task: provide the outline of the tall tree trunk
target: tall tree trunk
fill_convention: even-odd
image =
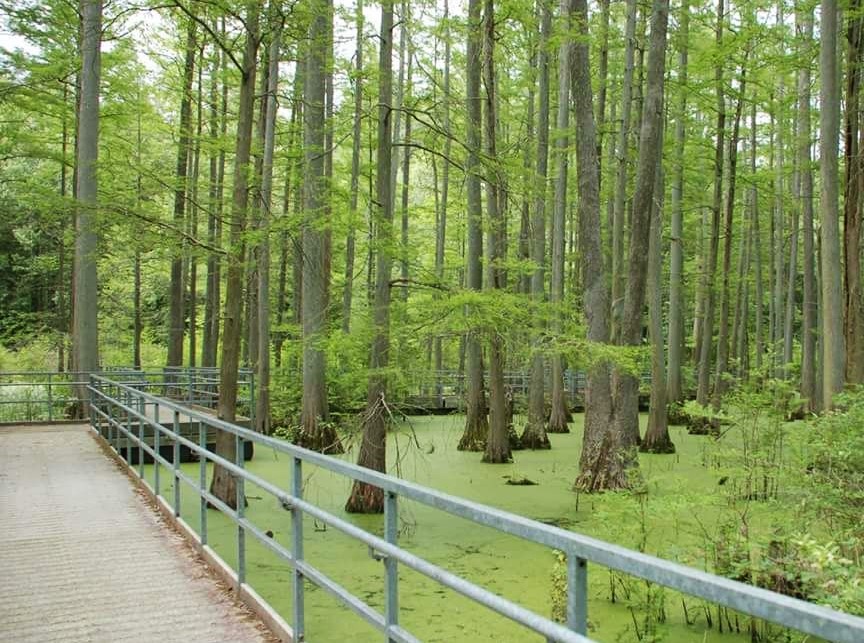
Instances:
[[[599,85],[597,112],[595,119],[595,126],[597,130],[597,147],[598,179],[602,182],[602,176],[603,140],[606,134],[605,128],[606,108],[609,80],[608,67],[610,20],[610,0],[600,0],[600,15],[601,27],[599,65],[598,71]]]
[[[629,252],[629,271],[624,299],[620,341],[623,346],[639,346],[641,342],[652,212],[654,208],[656,173],[662,159],[662,136],[665,60],[669,4],[668,0],[654,0],[651,15],[651,27],[645,97],[641,128]],[[638,399],[639,395],[639,377],[618,369],[616,373],[614,405],[620,452],[614,457],[619,461],[615,466],[618,470],[616,477],[609,481],[615,487],[626,481],[626,469],[639,465],[633,453],[639,437]]]
[[[400,257],[401,277],[404,286],[401,291],[403,300],[407,302],[409,291],[408,285],[409,269],[408,255],[409,251],[408,243],[409,227],[409,192],[411,149],[411,129],[412,117],[407,112],[405,117],[402,159],[401,208],[401,218]],[[406,52],[406,65],[403,105],[409,103],[412,89],[413,52],[409,46]],[[402,20],[406,23],[410,20],[409,10],[410,4],[403,2]],[[401,27],[402,33],[407,33],[407,23]]]
[[[393,202],[391,198],[392,146],[392,59],[393,5],[391,0],[386,0],[382,5],[379,45],[377,163],[376,185],[377,225],[379,247],[373,315],[374,332],[370,358],[370,371],[367,395],[367,405],[363,417],[363,434],[357,464],[382,472],[386,470],[386,435],[388,412],[386,395],[387,383],[385,372],[389,362],[389,340],[392,261],[393,217]],[[383,489],[355,480],[345,507],[346,511],[358,513],[379,513],[383,511],[384,499]]]
[[[210,71],[209,114],[209,174],[207,242],[213,249],[221,244],[221,223],[219,215],[220,195],[220,176],[218,144],[219,138],[218,74],[220,56],[214,54]],[[207,257],[206,270],[205,299],[201,363],[202,367],[214,367],[216,363],[218,336],[218,314],[220,302],[220,261],[218,252],[210,251]]]
[[[197,79],[196,116],[196,131],[193,149],[191,153],[191,173],[188,191],[190,195],[190,208],[189,219],[190,237],[194,239],[198,238],[198,213],[200,209],[198,195],[198,184],[200,172],[200,163],[203,120],[203,48],[200,48]],[[188,257],[189,265],[189,288],[188,292],[189,324],[189,367],[195,367],[197,358],[197,280],[197,256],[196,252],[190,252]]]
[[[443,112],[442,121],[445,134],[443,153],[445,158],[442,170],[440,205],[440,211],[437,219],[436,238],[435,269],[436,279],[442,284],[444,277],[445,255],[445,247],[447,235],[447,224],[448,218],[450,157],[452,148],[451,141],[450,110],[450,83],[451,49],[449,4],[448,0],[444,0],[444,70],[442,108]],[[444,361],[442,339],[439,334],[434,341],[434,366],[436,373],[440,374],[443,369]],[[443,394],[442,385],[439,380],[436,385],[438,396]]]
[[[552,306],[552,331],[557,334],[562,333],[562,324],[564,293],[564,274],[565,218],[567,206],[569,138],[568,133],[569,127],[572,38],[563,40],[559,48],[558,73],[558,104],[555,134],[553,144],[553,156],[555,168],[551,239],[551,269],[550,302]],[[551,356],[551,406],[547,429],[548,433],[569,433],[568,423],[571,419],[564,388],[563,375],[563,358],[559,352]],[[569,25],[572,19],[573,7],[572,0],[561,0],[560,8],[562,19]]]
[[[173,220],[175,228],[180,232],[186,229],[185,215],[187,196],[187,173],[189,164],[192,90],[195,64],[197,22],[189,17],[187,23],[184,70],[180,110],[177,154],[176,161]],[[176,250],[171,260],[170,283],[168,350],[166,365],[170,367],[178,367],[183,365],[183,342],[185,326],[183,270],[183,250]]]
[[[342,329],[345,334],[350,333],[355,263],[355,248],[356,244],[355,235],[358,207],[361,152],[361,130],[363,107],[363,30],[364,26],[363,7],[363,0],[358,0],[355,19],[356,31],[354,81],[354,111],[352,153],[350,187],[350,214],[349,229],[346,242],[345,281],[343,289],[342,314]]]
[[[494,57],[495,23],[494,0],[485,0],[483,27],[483,75],[486,91],[485,128],[485,155],[490,167],[486,168],[486,204],[489,222],[487,268],[487,290],[491,293],[505,289],[503,263],[505,259],[504,240],[505,231],[504,218],[499,197],[501,169],[498,164],[497,149],[497,96]],[[482,461],[488,463],[506,463],[512,461],[509,439],[510,418],[506,408],[508,403],[505,398],[504,375],[505,359],[503,334],[496,329],[492,329],[489,341],[489,385],[490,395],[489,432]]]
[[[662,317],[662,262],[663,258],[662,241],[664,190],[662,165],[658,165],[655,182],[653,214],[651,218],[648,269],[649,330],[652,354],[651,365],[651,387],[648,426],[640,447],[641,452],[660,453],[675,453],[675,448],[668,431],[667,399],[665,357]]]
[[[813,40],[813,8],[809,5],[800,8],[797,15],[802,64],[798,71],[799,138],[797,142],[801,188],[801,202],[803,237],[803,276],[802,331],[801,394],[807,401],[807,408],[811,411],[818,410],[820,398],[816,393],[817,289],[815,275],[815,259],[813,209],[813,181],[811,151],[812,136],[810,117],[810,97],[811,75],[809,62],[812,58]]]
[[[750,190],[750,200],[752,228],[752,233],[754,238],[755,272],[755,285],[754,289],[755,305],[755,363],[756,371],[761,375],[764,350],[764,321],[763,312],[764,300],[762,262],[762,248],[759,215],[758,194],[755,179],[757,171],[757,136],[756,103],[754,99],[751,107],[750,122],[750,171],[752,184]]]
[[[304,170],[303,193],[304,217],[302,235],[302,318],[303,340],[303,387],[301,425],[295,439],[297,445],[327,453],[341,453],[343,449],[339,438],[329,420],[325,355],[322,344],[327,328],[327,285],[326,230],[321,228],[327,219],[327,191],[325,135],[325,88],[328,56],[329,30],[328,21],[332,19],[327,0],[317,0],[312,4],[304,83]]]
[[[259,353],[257,363],[256,430],[269,435],[271,424],[270,399],[270,355],[271,335],[270,312],[270,237],[273,182],[273,168],[275,141],[275,128],[278,105],[277,100],[283,19],[281,6],[277,3],[270,6],[271,15],[270,19],[271,39],[268,62],[264,144],[260,206],[259,226],[261,233],[259,252],[258,281],[258,319]]]
[[[671,232],[670,255],[668,342],[669,346],[667,382],[668,401],[673,404],[681,402],[684,397],[682,382],[682,354],[684,347],[684,327],[682,290],[683,268],[683,218],[684,152],[686,132],[688,81],[688,48],[690,13],[689,0],[682,0],[680,9],[678,43],[679,49],[678,80],[679,84],[674,153],[675,162],[671,198]]]
[[[746,65],[749,52],[747,50],[742,64],[737,103],[731,136],[729,140],[728,154],[729,180],[725,206],[724,245],[718,340],[717,345],[717,360],[712,397],[712,405],[715,410],[719,410],[726,387],[726,379],[729,369],[730,338],[729,325],[732,291],[730,284],[730,275],[732,268],[733,224],[735,205],[739,133],[746,87]]]
[[[73,371],[94,372],[99,366],[98,342],[98,276],[97,272],[98,242],[96,219],[97,209],[99,117],[101,58],[100,49],[102,26],[102,0],[81,0],[80,7],[82,18],[80,96],[78,111],[78,128],[76,158],[76,199],[74,286],[73,299]],[[78,393],[79,400],[88,400],[86,388],[82,386]]]
[[[142,323],[141,298],[142,283],[141,278],[141,252],[137,247],[134,254],[133,275],[133,367],[141,369],[141,346],[143,327]],[[140,209],[142,198],[142,161],[143,141],[141,111],[141,97],[139,88],[136,121],[136,209]],[[63,301],[62,290],[58,290],[58,300]],[[64,164],[65,162],[65,117],[64,119]],[[61,259],[60,266],[61,273],[64,266]],[[65,183],[65,168],[63,178]],[[65,194],[65,184],[62,190]],[[60,363],[62,372],[62,359]],[[63,242],[61,238],[61,249]]]
[[[545,429],[545,361],[541,348],[542,336],[545,326],[541,309],[545,298],[546,187],[548,175],[549,129],[549,40],[551,32],[552,13],[548,0],[541,0],[540,35],[538,46],[537,67],[539,82],[538,93],[539,97],[537,134],[536,163],[533,172],[533,212],[530,228],[531,235],[530,242],[531,258],[534,264],[530,285],[532,302],[537,309],[535,313],[536,324],[531,369],[527,423],[521,437],[522,446],[531,449],[545,449],[551,447]]]
[[[217,413],[220,419],[231,422],[236,419],[241,330],[241,311],[245,256],[244,234],[249,196],[248,182],[254,111],[254,94],[256,74],[256,56],[259,43],[259,1],[249,0],[246,5],[246,40],[242,62],[240,90],[238,100],[238,118],[234,165],[233,188],[226,276],[226,287],[219,395]],[[215,463],[210,492],[233,509],[238,507],[236,478],[227,470]],[[219,431],[216,438],[216,453],[230,462],[236,461],[236,437],[231,433]]]
[[[466,287],[472,291],[480,291],[482,287],[482,269],[481,260],[483,244],[482,231],[482,210],[480,176],[481,128],[482,97],[481,92],[481,44],[482,33],[480,0],[468,0],[468,29],[466,59],[467,157],[465,167],[467,234],[466,267]],[[457,450],[485,451],[488,427],[481,345],[476,332],[471,331],[466,338],[466,362],[467,378],[466,425]]]
[[[625,216],[628,171],[627,173],[629,147],[628,143],[631,123],[633,79],[637,4],[635,0],[626,0],[626,10],[624,62],[624,72],[621,91],[621,123],[616,147],[617,157],[617,171],[615,191],[612,237],[612,337],[614,341],[618,336],[626,280],[625,253]]]
[[[579,239],[582,283],[582,304],[588,343],[601,348],[610,341],[610,312],[609,293],[601,238],[599,180],[588,40],[588,19],[587,0],[574,0],[574,6],[578,38],[574,44],[572,81],[576,126],[576,150],[579,204]],[[626,474],[617,472],[617,433],[614,429],[610,365],[601,355],[589,360],[585,392],[585,417],[580,469],[575,485],[578,489],[591,490],[607,488],[612,479],[626,487]]]
[[[837,53],[838,11],[836,0],[821,0],[820,85],[820,114],[821,234],[822,296],[821,307],[823,319],[822,333],[824,356],[823,379],[823,405],[825,409],[832,409],[834,395],[842,390],[844,383],[846,353],[843,323],[842,288],[839,225],[839,188],[838,151],[840,96],[838,83],[839,69]]]
[[[783,343],[784,299],[785,190],[785,169],[784,134],[785,116],[784,112],[785,90],[785,74],[777,74],[777,92],[775,110],[775,185],[774,232],[775,244],[773,248],[774,272],[774,283],[773,304],[774,316],[772,354],[773,374],[775,378],[782,378],[784,371],[782,360]],[[778,28],[783,24],[783,5],[782,0],[778,2],[777,15]]]
[[[698,368],[697,402],[706,407],[709,401],[710,389],[711,357],[713,342],[716,273],[719,250],[720,220],[722,207],[725,124],[726,120],[723,73],[723,58],[717,64],[715,71],[715,87],[717,103],[717,118],[714,169],[714,187],[711,218],[711,235],[708,257],[703,276],[703,317]],[[716,46],[718,51],[722,49],[724,17],[724,0],[718,0],[717,7],[716,34]],[[700,432],[704,431],[703,422],[691,427],[691,431]]]
[[[843,236],[844,254],[844,294],[846,361],[846,380],[856,384],[864,382],[864,301],[862,297],[861,276],[862,191],[864,180],[864,166],[860,157],[859,139],[860,99],[862,68],[864,60],[864,23],[860,15],[860,0],[852,0],[848,11],[846,92],[845,109],[845,187]]]

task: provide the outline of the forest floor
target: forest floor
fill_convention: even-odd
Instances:
[[[740,538],[765,540],[777,526],[794,520],[794,509],[779,488],[776,500],[739,503],[741,441],[747,438],[730,432],[720,442],[705,436],[690,436],[684,427],[670,427],[677,454],[639,456],[644,485],[635,493],[585,496],[572,492],[581,448],[582,415],[576,415],[569,434],[551,436],[552,450],[515,452],[513,465],[481,465],[480,454],[456,451],[464,416],[413,417],[390,433],[389,471],[420,484],[709,571]],[[550,614],[555,552],[400,499],[400,545],[541,614]],[[741,642],[750,640],[748,619],[730,613],[719,619],[717,607],[677,595],[589,564],[591,637],[601,641]],[[479,641],[516,642],[542,640],[512,623],[402,567],[400,571],[400,624],[425,641]],[[309,519],[305,529],[305,556],[313,565],[382,612],[383,566],[369,557],[366,547]],[[381,636],[320,589],[306,585],[307,639],[321,641],[375,641]],[[290,621],[291,607],[291,578],[284,563],[248,537],[247,572],[251,585]],[[306,499],[373,532],[381,533],[382,517],[344,514],[343,507],[350,485],[345,478],[307,466],[304,492]],[[247,484],[248,518],[283,543],[290,546],[290,516],[274,498]],[[247,466],[257,474],[288,489],[289,463],[285,457],[261,447]],[[235,559],[235,527],[211,510],[208,518],[210,543],[231,565]],[[199,505],[192,490],[183,490],[183,518],[197,529]],[[535,486],[506,485],[508,477],[528,477]],[[166,497],[170,498],[170,476],[164,475]],[[188,464],[189,474],[196,478],[197,464]],[[343,457],[354,460],[356,445]]]

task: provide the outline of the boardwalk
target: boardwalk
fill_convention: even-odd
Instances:
[[[83,424],[70,427],[0,427],[0,637],[0,641],[29,642],[114,642],[133,641],[234,643],[270,641],[269,635],[253,616],[233,601],[231,594],[210,577],[178,535],[165,528],[154,511],[139,497],[130,481],[102,451]]]

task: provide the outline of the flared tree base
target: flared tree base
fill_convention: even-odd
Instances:
[[[526,424],[521,437],[521,442],[524,449],[539,450],[544,450],[551,449],[551,444],[544,428],[530,424]]]
[[[466,422],[466,426],[464,431],[457,446],[457,450],[461,451],[480,452],[485,450],[487,441],[488,429],[488,422],[484,419],[478,419]]]
[[[355,481],[353,485],[351,493],[345,505],[345,511],[349,513],[374,514],[378,514],[383,513],[384,507],[384,494],[382,489],[366,483]]]
[[[487,448],[481,460],[483,463],[496,464],[508,464],[513,462],[513,458],[509,449],[491,450]]]
[[[675,454],[676,448],[668,434],[655,438],[647,433],[639,447],[639,451],[643,453],[664,454]]]
[[[546,432],[556,434],[566,434],[570,433],[568,422],[565,416],[554,417],[556,418],[551,417],[546,427]]]
[[[332,455],[343,454],[345,450],[335,429],[331,425],[318,424],[307,427],[301,427],[296,434],[293,442],[298,446],[325,454]]]

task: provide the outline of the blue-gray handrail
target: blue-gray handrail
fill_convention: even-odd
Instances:
[[[90,373],[83,371],[22,370],[18,371],[0,371],[0,423],[31,423],[79,420],[84,416],[67,417],[66,411],[73,409],[83,415],[85,404],[80,398],[83,388],[87,386]],[[173,397],[186,403],[215,409],[218,400],[219,377],[220,371],[218,367],[165,367],[154,369],[143,369],[130,366],[103,367],[96,373],[162,395],[169,393]],[[254,371],[242,367],[239,371],[240,392],[238,400],[247,406],[254,427],[255,395]]]
[[[287,443],[223,421],[167,399],[159,398],[108,378],[94,375],[90,381],[92,426],[105,434],[108,441],[119,453],[121,435],[174,472],[174,513],[179,516],[179,482],[189,484],[199,495],[202,517],[201,543],[206,544],[206,511],[208,503],[222,511],[238,526],[238,581],[245,584],[245,536],[248,531],[270,550],[291,564],[294,570],[293,629],[296,642],[304,640],[303,577],[327,591],[395,642],[418,641],[398,625],[397,562],[402,564],[544,636],[551,641],[587,643],[587,565],[588,561],[805,633],[841,643],[864,642],[864,619],[635,551],[448,494]],[[567,560],[567,623],[566,627],[497,595],[397,546],[397,500],[400,496],[526,540],[563,551]],[[385,611],[382,615],[303,559],[302,517],[304,513],[368,545],[385,563]],[[385,493],[384,538],[380,538],[302,499],[302,465],[303,461],[380,488]],[[274,541],[244,516],[241,501],[236,512],[206,489],[206,461],[218,464],[237,476],[239,497],[247,480],[275,497],[291,512],[293,541],[291,550]],[[246,440],[291,456],[292,484],[289,492],[243,468],[243,446]],[[206,426],[235,435],[237,442],[237,462],[230,462],[206,448]],[[200,456],[201,467],[197,481],[179,470],[179,445],[185,446]],[[146,405],[169,408],[174,412],[174,428],[164,427],[146,415]],[[180,414],[199,423],[199,443],[181,436],[178,428]],[[159,455],[160,435],[165,435],[174,446],[173,462]],[[154,447],[144,442],[143,425],[154,428]],[[159,494],[158,467],[154,467],[154,493]],[[143,457],[139,457],[139,476],[144,480]],[[133,420],[137,423],[138,435],[132,430]]]

